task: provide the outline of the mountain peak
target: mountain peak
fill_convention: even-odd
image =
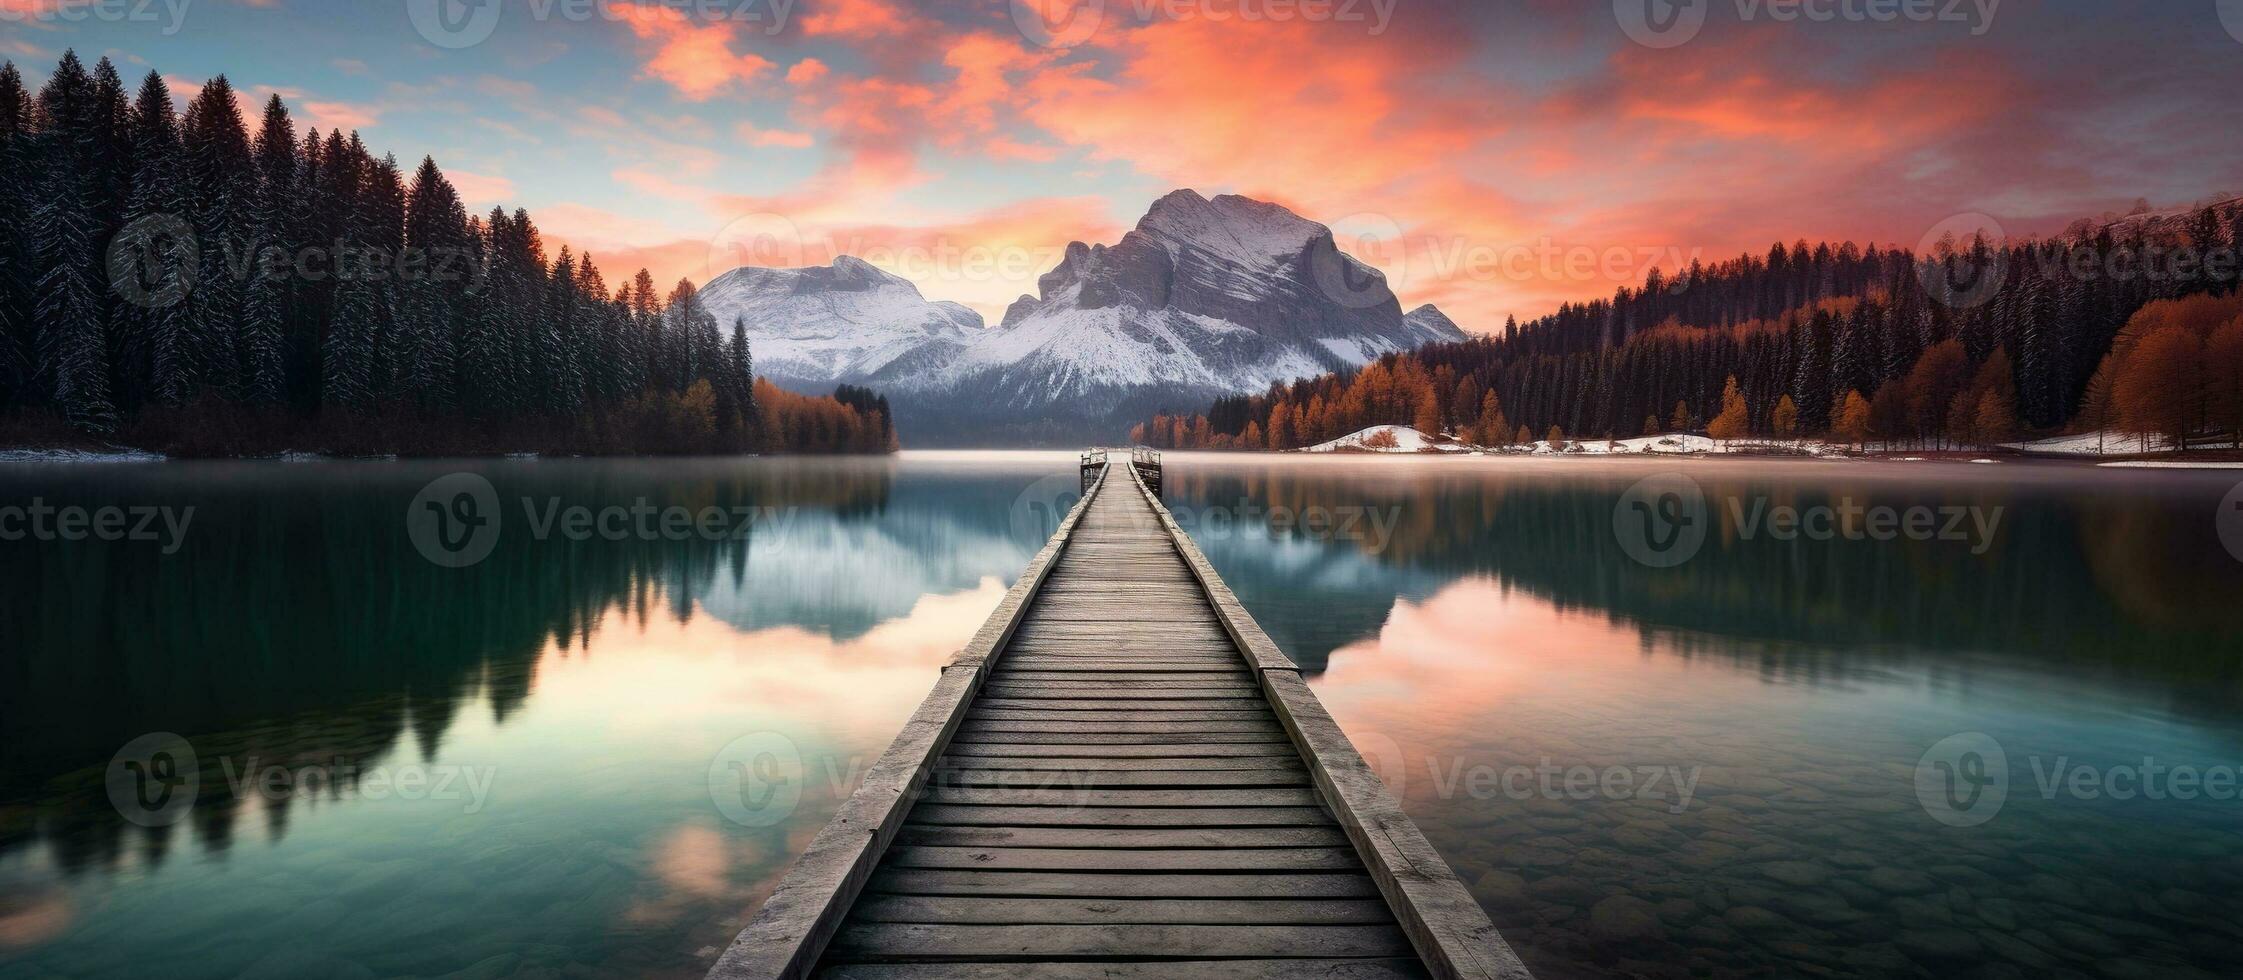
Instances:
[[[865,291],[900,287],[918,296],[917,287],[908,280],[888,273],[855,256],[839,255],[828,266],[776,267],[742,266],[717,276],[710,281],[706,289],[741,290],[760,292],[781,291],[798,294],[837,291]]]
[[[1412,341],[1417,344],[1460,341],[1466,339],[1466,334],[1452,319],[1431,303],[1422,305],[1404,316],[1404,324],[1410,332]]]
[[[1329,236],[1329,230],[1277,204],[1237,195],[1219,195],[1211,200],[1190,189],[1179,189],[1155,201],[1136,227],[1136,234],[1154,238],[1165,245],[1190,247],[1210,252],[1226,260],[1256,266],[1267,266],[1272,260],[1294,258],[1320,236]]]

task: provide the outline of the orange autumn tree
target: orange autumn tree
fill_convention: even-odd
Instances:
[[[1867,442],[1871,434],[1872,405],[1857,389],[1848,392],[1841,402],[1840,410],[1834,420],[1833,431],[1841,440],[1859,447]]]
[[[2243,448],[2243,316],[2239,316],[2215,330],[2207,342],[2204,363],[2207,420],[2228,433],[2232,448]]]
[[[1749,436],[1749,424],[1747,404],[1737,378],[1733,375],[1727,378],[1722,398],[1722,411],[1708,426],[1708,436],[1725,442]]]
[[[2188,435],[2204,420],[2201,364],[2206,350],[2193,331],[2185,326],[2162,326],[2142,337],[2124,357],[2114,392],[2121,430],[2142,437],[2162,437],[2177,451],[2185,447]]]

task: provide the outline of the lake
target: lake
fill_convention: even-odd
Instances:
[[[47,528],[0,551],[0,972],[12,976],[256,976],[698,976],[824,823],[1033,554],[1074,494],[1073,454],[924,454],[889,459],[0,465],[0,527]],[[2243,641],[2243,564],[2223,546],[2221,513],[2242,474],[2019,464],[1170,456],[1167,498],[1219,570],[1281,645],[1538,975],[2220,975],[2243,954]]]

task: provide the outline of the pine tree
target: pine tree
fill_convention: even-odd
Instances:
[[[17,67],[11,62],[0,63],[0,410],[30,398],[35,341],[33,332],[30,218],[25,203],[30,196],[35,133],[33,105]]]
[[[1803,432],[1822,432],[1828,427],[1827,411],[1832,402],[1831,391],[1832,375],[1829,338],[1832,330],[1831,317],[1827,311],[1818,309],[1794,329],[1795,366],[1790,392],[1801,412],[1800,424]]]
[[[40,266],[46,270],[36,287],[35,315],[42,328],[41,372],[52,379],[53,402],[70,425],[88,433],[105,434],[113,430],[117,420],[108,392],[107,363],[99,297],[88,271],[92,264],[92,217],[79,180],[66,176],[54,178],[34,217],[33,228]]]
[[[373,398],[370,372],[374,360],[373,347],[378,313],[374,285],[363,276],[355,276],[343,282],[338,292],[333,319],[329,325],[322,353],[322,388],[324,403],[330,409],[346,411],[365,411]]]
[[[111,251],[107,270],[112,289],[127,300],[119,311],[121,342],[118,356],[129,359],[128,372],[141,380],[144,398],[176,406],[192,398],[200,375],[190,302],[193,287],[200,272],[200,259],[183,192],[184,169],[178,124],[169,89],[159,73],[151,71],[144,79],[134,104],[132,136],[136,166],[125,214],[126,228]]]
[[[117,421],[109,390],[105,323],[94,237],[99,233],[90,184],[95,169],[90,160],[98,129],[96,85],[73,54],[68,52],[38,99],[40,151],[48,163],[32,207],[29,225],[35,281],[32,312],[36,339],[33,380],[44,382],[47,395],[68,424],[86,433],[103,434],[112,431]]]
[[[752,351],[744,317],[736,317],[728,352],[730,380],[738,401],[738,408],[745,431],[754,431],[757,412],[754,396],[754,381]]]
[[[229,397],[239,397],[246,388],[239,344],[243,304],[243,284],[233,273],[246,259],[251,225],[248,180],[252,170],[248,135],[240,117],[235,92],[223,74],[207,83],[190,104],[181,125],[187,201],[200,248],[200,268],[193,297],[194,343],[200,352],[200,380]]]
[[[286,397],[284,321],[288,290],[282,269],[275,268],[287,251],[289,226],[289,199],[295,188],[297,143],[293,123],[278,95],[269,98],[252,152],[255,169],[255,187],[246,221],[251,234],[246,243],[250,258],[239,331],[243,371],[242,397],[246,403],[278,407]]]
[[[432,158],[424,158],[407,193],[404,244],[412,260],[406,267],[416,270],[401,286],[398,335],[402,391],[422,411],[440,411],[454,405],[458,367],[457,340],[468,280],[474,274],[466,212],[453,186],[442,174]]]

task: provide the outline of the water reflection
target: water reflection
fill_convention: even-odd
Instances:
[[[79,975],[125,975],[158,954],[190,976],[487,973],[696,976],[827,818],[1042,542],[1034,528],[1016,528],[1011,504],[1025,487],[1073,459],[468,463],[497,487],[508,520],[489,559],[456,571],[425,561],[405,534],[405,509],[422,486],[462,464],[238,465],[0,471],[0,500],[196,507],[186,546],[174,557],[126,543],[11,542],[0,559],[0,805],[0,962]],[[120,744],[156,730],[184,735],[199,761],[195,802],[182,826],[145,829],[127,821],[107,795],[102,772]],[[766,507],[741,537],[537,538],[520,518],[523,499],[537,506]],[[801,806],[770,827],[725,820],[708,767],[731,738],[776,736],[803,756]],[[395,775],[489,773],[487,799],[396,792]],[[315,791],[272,790],[244,776],[273,770],[324,774]]]
[[[1169,484],[1182,507],[1230,506],[1242,497],[1260,510],[1386,504],[1401,515],[1387,539],[1269,531],[1202,534],[1213,562],[1257,615],[1317,676],[1316,689],[1539,975],[2219,975],[2243,952],[2243,803],[2206,797],[2122,800],[2042,793],[2040,771],[2158,764],[2209,769],[2243,764],[2234,597],[2243,593],[2243,569],[2219,548],[2211,515],[2235,475],[2123,476],[2080,469],[1682,464],[1715,506],[1718,533],[1683,567],[1659,571],[1629,558],[1611,529],[1620,495],[1659,464],[1169,459]],[[2003,521],[1983,555],[1948,541],[1785,541],[1743,532],[1723,501],[1837,505],[2002,507]],[[1915,766],[1937,741],[1960,732],[1987,732],[2006,751],[2009,802],[1984,825],[1959,829],[1938,821],[1916,795]]]

